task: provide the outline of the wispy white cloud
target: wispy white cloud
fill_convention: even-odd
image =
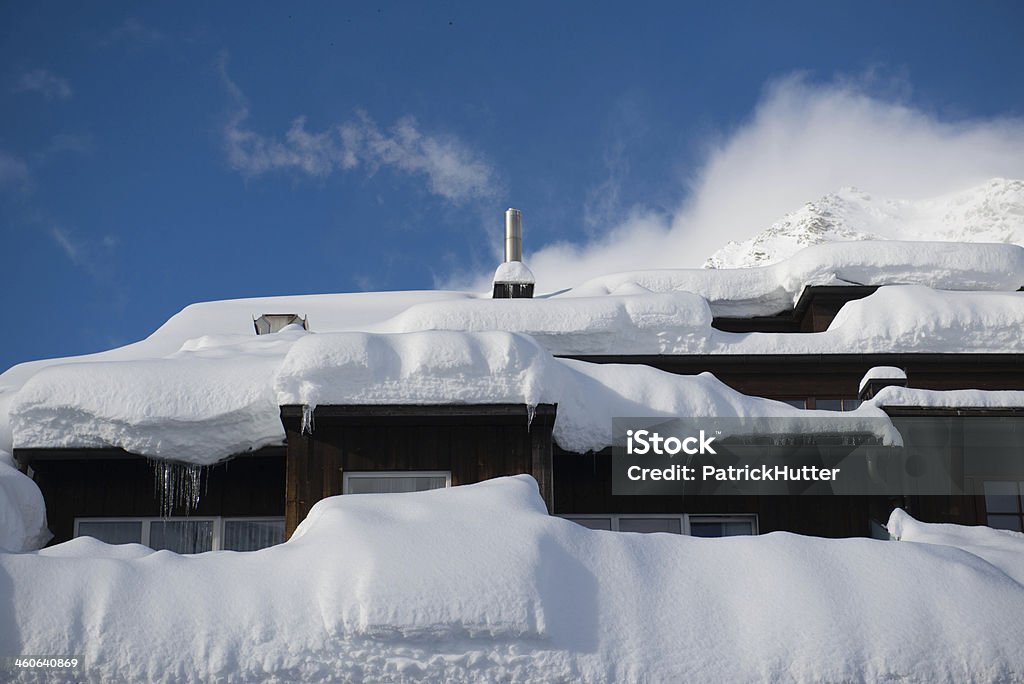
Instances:
[[[55,226],[50,229],[50,235],[70,260],[77,265],[81,265],[82,253],[82,249],[77,243],[73,241],[70,234],[65,230],[59,227]]]
[[[231,167],[246,176],[252,177],[279,170],[297,171],[320,179],[334,173],[362,167],[370,176],[385,168],[424,179],[430,192],[454,203],[496,195],[496,172],[490,163],[454,136],[424,133],[413,117],[402,118],[389,129],[383,131],[367,113],[361,112],[352,120],[341,122],[318,132],[307,130],[305,116],[297,116],[281,139],[259,134],[249,126],[250,106],[242,90],[227,75],[226,60],[222,57],[219,64],[222,78],[233,103],[233,109],[223,130],[226,155]]]
[[[35,92],[40,94],[48,100],[66,100],[72,97],[73,91],[68,80],[44,69],[34,69],[22,73],[18,79],[15,88],[15,92]]]
[[[103,271],[119,242],[116,236],[108,234],[95,239],[79,237],[72,231],[57,225],[51,225],[49,229],[50,236],[65,255],[74,265],[83,269],[95,278],[103,277]]]
[[[126,43],[136,45],[149,45],[157,43],[163,40],[164,36],[162,32],[144,23],[137,17],[128,17],[120,24],[109,31],[99,39],[99,45],[104,46],[112,45],[116,43]]]
[[[29,168],[25,161],[13,154],[0,149],[0,188],[7,187],[14,187],[23,186],[29,182],[31,178]]]
[[[893,198],[920,199],[964,189],[993,177],[1024,178],[1024,119],[1004,118],[949,120],[906,103],[905,94],[887,86],[888,96],[873,94],[870,79],[844,79],[820,86],[797,74],[769,84],[751,116],[735,130],[710,143],[703,160],[680,190],[675,211],[663,212],[634,208],[625,219],[603,226],[592,238],[550,245],[531,252],[528,230],[525,242],[526,258],[538,281],[538,288],[547,292],[571,286],[595,276],[616,271],[665,267],[700,267],[707,256],[730,240],[747,239],[785,214],[838,188],[852,185],[873,194]],[[442,285],[488,287],[489,274],[451,278]]]

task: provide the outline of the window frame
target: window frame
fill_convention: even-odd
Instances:
[[[347,471],[342,472],[342,495],[350,495],[349,487],[350,477],[361,477],[398,478],[407,477],[435,478],[440,477],[445,477],[445,484],[443,488],[451,488],[452,474],[450,470],[423,470],[395,471],[371,471],[359,470]],[[406,493],[415,493],[413,492],[403,492]]]
[[[718,523],[743,522],[750,522],[752,533],[749,535],[726,535],[729,536],[757,536],[760,534],[759,529],[759,519],[757,514],[748,513],[738,514],[686,514],[686,535],[693,536],[691,532],[691,522],[695,520],[697,522]]]
[[[611,531],[620,532],[620,522],[621,518],[636,519],[668,519],[679,520],[681,523],[680,527],[682,536],[692,536],[690,524],[692,519],[698,522],[730,522],[747,521],[751,522],[752,535],[731,535],[735,536],[756,536],[760,534],[758,513],[712,514],[668,514],[632,514],[628,513],[600,514],[594,514],[558,514],[558,517],[574,522],[579,519],[611,520]],[[662,534],[676,534],[671,532],[662,532]]]
[[[159,516],[113,516],[93,517],[86,516],[74,518],[73,539],[80,536],[80,523],[114,523],[137,522],[141,523],[141,541],[131,543],[138,543],[148,547],[151,540],[151,527],[154,522],[176,522],[187,521],[212,523],[211,548],[207,551],[201,551],[196,553],[227,550],[223,548],[224,532],[224,525],[229,522],[285,522],[285,516],[173,516],[164,518]]]
[[[977,494],[981,500],[982,509],[984,513],[984,524],[993,529],[1011,529],[995,527],[991,524],[990,516],[1003,516],[1016,518],[1021,528],[1024,532],[1024,478],[1019,476],[1011,477],[1002,477],[982,477],[976,478],[980,484],[980,490]],[[990,511],[987,499],[989,495],[985,493],[985,484],[1008,483],[1016,485],[1017,493],[1013,496],[1017,511]]]

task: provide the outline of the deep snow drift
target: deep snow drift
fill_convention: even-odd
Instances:
[[[321,500],[288,543],[252,553],[212,552],[188,558],[135,545],[109,546],[85,537],[32,554],[0,554],[0,654],[81,654],[87,666],[79,673],[90,681],[339,681],[762,681],[1009,681],[1024,677],[1024,595],[1019,560],[1024,554],[1024,536],[980,528],[922,525],[897,512],[891,521],[900,543],[862,539],[828,540],[778,533],[756,537],[715,539],[593,531],[547,515],[532,478],[521,476],[444,490],[398,495],[352,495]]]
[[[45,506],[41,493],[35,482],[4,461],[11,459],[8,454],[0,452],[0,550],[16,552],[38,549],[51,539],[52,535],[47,528]]]

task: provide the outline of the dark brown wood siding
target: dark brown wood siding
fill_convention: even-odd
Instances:
[[[115,449],[18,449],[14,453],[19,462],[31,467],[46,504],[48,526],[55,536],[51,543],[58,543],[72,539],[75,517],[148,517],[161,515],[160,502],[154,491],[154,470],[147,458]],[[191,514],[198,516],[280,516],[284,515],[285,447],[272,447],[226,461],[206,469],[198,508]],[[172,515],[184,515],[184,510],[173,510]]]
[[[446,406],[319,406],[314,412],[314,428],[311,434],[301,433],[302,406],[285,406],[280,410],[288,441],[288,470],[286,492],[286,535],[290,535],[316,502],[326,497],[342,493],[343,473],[347,471],[451,471],[452,485],[467,484],[502,476],[529,473],[537,479],[542,495],[550,505],[552,484],[551,465],[551,434],[556,408],[551,405],[538,406],[531,422],[525,405],[450,405]]]

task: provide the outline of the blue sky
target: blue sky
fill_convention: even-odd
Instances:
[[[1024,101],[1024,6],[1019,3],[607,3],[244,3],[5,3],[0,9],[0,251],[4,281],[0,369],[31,359],[91,352],[141,339],[190,302],[263,295],[476,285],[496,265],[505,206],[523,208],[526,252],[551,271],[571,262],[599,268],[683,265],[732,237],[746,237],[786,211],[846,183],[901,197],[945,192],[988,176],[1018,174]],[[685,238],[657,254],[629,254],[622,239],[638,234],[658,237],[683,225]]]

